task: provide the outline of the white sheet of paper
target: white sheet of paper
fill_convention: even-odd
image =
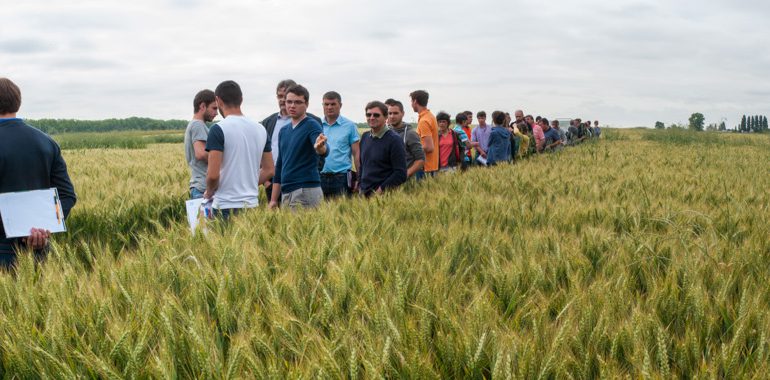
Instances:
[[[2,219],[6,237],[11,238],[24,237],[29,236],[31,228],[39,228],[48,230],[53,233],[66,231],[63,210],[58,195],[58,191],[54,188],[49,189],[0,194],[0,215]]]
[[[484,157],[480,156],[477,157],[477,162],[481,164],[486,166],[487,165],[487,161]]]
[[[186,207],[188,224],[190,228],[192,233],[195,234],[199,221],[199,212],[200,208],[204,201],[203,197],[198,199],[187,200],[185,203]]]

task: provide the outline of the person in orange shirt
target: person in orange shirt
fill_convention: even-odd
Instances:
[[[438,150],[436,146],[438,142],[438,124],[436,118],[427,107],[429,95],[425,90],[416,90],[410,94],[412,107],[414,111],[418,113],[418,119],[417,132],[421,139],[425,156],[424,172],[426,176],[434,176],[439,168],[439,159]]]

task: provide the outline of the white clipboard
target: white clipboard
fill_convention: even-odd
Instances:
[[[49,189],[6,193],[0,194],[0,216],[2,220],[6,238],[29,237],[31,228],[38,228],[48,230],[53,233],[66,232],[66,226],[64,218],[64,214],[56,187]]]

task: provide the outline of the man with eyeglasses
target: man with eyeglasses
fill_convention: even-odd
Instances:
[[[323,198],[320,177],[318,169],[320,157],[327,154],[326,138],[319,122],[307,115],[306,111],[308,106],[309,96],[308,90],[300,85],[294,85],[287,89],[285,101],[287,112],[291,119],[290,127],[284,127],[279,133],[279,155],[276,165],[270,204],[269,209],[279,207],[279,196],[281,206],[287,206],[293,210],[300,208],[313,208],[319,206]]]
[[[385,191],[399,186],[407,180],[406,155],[404,144],[398,134],[386,127],[386,115],[389,109],[385,104],[379,101],[372,101],[366,105],[365,112],[367,123],[371,129],[363,134],[361,141],[361,147],[360,178],[360,194],[367,197],[381,194]]]
[[[279,82],[276,88],[276,96],[279,107],[279,111],[269,116],[263,120],[261,124],[265,127],[271,142],[272,155],[275,166],[277,163],[279,152],[279,132],[285,127],[291,124],[291,118],[286,111],[285,100],[286,92],[289,87],[296,85],[295,81],[291,79],[286,79]],[[272,187],[272,178],[265,183],[265,190],[268,203],[271,199]],[[309,112],[307,116],[315,120],[320,124],[322,120]]]
[[[413,177],[417,180],[422,179],[424,175],[423,168],[425,160],[425,154],[419,136],[416,131],[416,129],[408,124],[403,122],[404,111],[402,102],[393,99],[389,99],[384,102],[388,107],[387,122],[390,129],[399,135],[400,140],[404,142],[406,156],[407,174],[408,179]]]

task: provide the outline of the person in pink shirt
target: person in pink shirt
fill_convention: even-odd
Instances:
[[[536,123],[531,115],[527,115],[525,119],[530,126],[533,132],[535,139],[536,147],[536,151],[541,154],[544,148],[545,140],[544,132],[541,126]]]

